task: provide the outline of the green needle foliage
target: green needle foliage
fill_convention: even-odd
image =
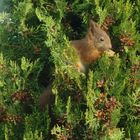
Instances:
[[[138,134],[140,133],[140,26],[140,1],[138,0],[59,0],[2,0],[0,3],[0,140],[80,140],[131,140],[139,140]],[[102,28],[106,30],[110,37],[112,42],[113,49],[116,53],[111,59],[105,54],[94,63],[90,65],[86,73],[82,73],[78,72],[76,64],[79,59],[75,51],[70,45],[70,40],[82,38],[86,33],[90,19],[96,21]],[[55,98],[53,102],[42,111],[40,110],[38,100],[44,89],[50,87]]]

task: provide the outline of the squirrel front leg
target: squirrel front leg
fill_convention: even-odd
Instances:
[[[101,57],[102,53],[102,52],[97,49],[93,46],[89,46],[91,45],[87,43],[89,42],[85,39],[81,39],[83,40],[77,40],[72,42],[72,47],[76,50],[76,54],[78,59],[77,58],[76,66],[79,72],[81,72],[85,73],[87,69],[89,64],[94,63],[97,59]]]
[[[78,61],[76,66],[79,73],[80,72],[84,72],[84,74],[86,70],[86,66],[80,61]]]
[[[87,66],[86,63],[83,62],[81,58],[82,54],[81,56],[81,52],[84,52],[84,50],[87,46],[87,42],[88,43],[86,39],[87,38],[84,38],[80,40],[74,40],[70,42],[70,46],[76,51],[75,55],[77,55],[76,67],[79,72],[81,72],[85,73],[86,71]]]

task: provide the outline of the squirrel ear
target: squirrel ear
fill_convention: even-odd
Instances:
[[[98,27],[98,24],[92,20],[90,20],[90,26],[94,26]]]
[[[90,28],[92,33],[94,34],[94,32],[95,32],[98,27],[99,29],[99,25],[95,22],[92,20],[90,20]]]

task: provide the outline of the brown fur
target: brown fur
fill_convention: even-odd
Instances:
[[[106,33],[106,32],[101,29],[99,25],[93,21],[91,19],[90,24],[90,25],[87,33],[85,37],[86,38],[80,39],[82,40],[77,40],[71,41],[71,46],[72,46],[76,49],[78,56],[79,54],[80,62],[76,62],[83,64],[80,66],[85,65],[87,65],[94,62],[99,58],[100,58],[103,53],[108,50],[112,48],[111,42],[109,37]],[[81,68],[81,72],[82,70],[84,68]]]
[[[44,90],[43,94],[40,96],[39,101],[39,106],[40,110],[42,110],[43,111],[48,104],[49,106],[48,107],[49,114],[51,111],[50,107],[52,107],[50,105],[53,104],[54,100],[54,96],[52,92],[52,88],[50,86],[45,90]]]

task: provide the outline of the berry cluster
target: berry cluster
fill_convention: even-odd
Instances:
[[[136,64],[138,65],[135,65],[131,67],[131,71],[133,75],[137,74],[140,69],[140,64]]]
[[[99,79],[96,84],[97,88],[101,89],[100,90],[100,92],[104,92],[105,90],[105,80],[104,79],[100,81]]]
[[[121,45],[124,46],[134,46],[135,42],[134,40],[130,38],[130,34],[126,35],[121,35],[120,37]]]
[[[113,18],[109,16],[107,16],[104,21],[102,25],[101,24],[101,28],[105,31],[108,31],[109,26],[111,26],[114,22],[115,24],[115,22]]]
[[[66,133],[67,134],[62,133],[59,137],[58,139],[60,140],[64,140],[71,139],[72,130],[73,128],[71,124],[66,121],[67,116],[65,113],[63,116],[58,118],[57,121],[59,125],[63,125],[65,127]]]
[[[105,81],[103,80],[100,81],[99,79],[96,84],[98,88],[101,88],[105,86]]]
[[[116,98],[112,96],[108,98],[106,93],[100,93],[100,97],[96,100],[94,105],[96,110],[97,110],[96,114],[95,115],[97,118],[103,125],[105,127],[109,126],[111,121],[111,117],[112,111],[116,108],[117,102]]]
[[[104,79],[102,80],[98,80],[96,84],[97,88],[101,89],[100,90],[100,95],[98,99],[97,98],[94,104],[96,110],[97,110],[95,115],[96,117],[103,126],[106,127],[110,126],[111,119],[111,115],[113,111],[116,107],[117,105],[117,101],[115,97],[114,96],[110,96],[108,97],[107,93],[105,91],[105,81]]]
[[[58,139],[61,140],[65,140],[72,139],[72,128],[71,124],[67,123],[66,123],[65,127],[66,131],[66,134],[62,133],[60,134]]]
[[[67,140],[67,136],[66,136],[63,134],[61,134],[58,138],[58,140]]]
[[[140,80],[137,75],[140,73],[140,63],[139,63],[137,64],[136,64],[132,66],[131,67],[131,76],[130,81],[133,85],[133,83],[140,84]]]
[[[0,121],[5,122],[15,123],[13,122],[18,123],[22,122],[23,118],[20,116],[11,115],[7,114],[8,115],[4,115],[0,118],[1,120]]]
[[[4,106],[0,105],[0,122],[9,122],[14,123],[12,122],[18,123],[22,121],[23,120],[21,116],[19,116],[8,114],[6,108]]]
[[[32,101],[32,97],[31,96],[27,90],[21,90],[19,91],[18,91],[12,94],[11,97],[13,101],[18,101],[22,103],[32,102],[30,101]]]

